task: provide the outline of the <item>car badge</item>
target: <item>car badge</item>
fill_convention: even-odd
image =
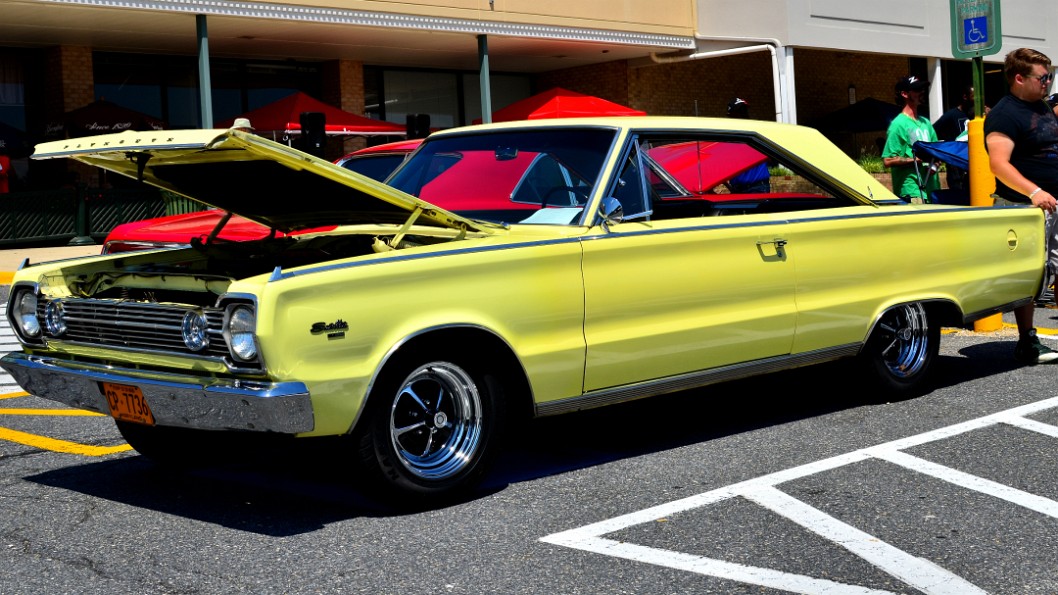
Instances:
[[[345,334],[349,327],[348,323],[341,319],[331,323],[317,322],[312,324],[311,333],[315,335],[326,333],[328,339],[344,338]]]

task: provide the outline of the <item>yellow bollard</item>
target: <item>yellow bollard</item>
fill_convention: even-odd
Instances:
[[[985,148],[983,128],[984,117],[971,119],[968,123],[968,142],[970,201],[971,206],[992,206],[994,201],[991,196],[995,191],[995,179],[990,169],[987,152]],[[975,321],[973,329],[977,332],[988,332],[1000,330],[1003,324],[1002,315],[997,314]]]

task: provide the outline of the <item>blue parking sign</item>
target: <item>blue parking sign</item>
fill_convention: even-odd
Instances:
[[[1001,50],[1002,42],[1000,0],[950,0],[951,32],[952,56],[958,59],[967,58],[976,58],[997,53]]]
[[[965,19],[963,22],[963,33],[964,45],[968,46],[980,44],[985,44],[989,41],[988,34],[988,20],[987,16],[978,16],[980,17]]]

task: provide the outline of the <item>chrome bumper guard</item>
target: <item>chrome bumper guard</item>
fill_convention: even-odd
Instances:
[[[301,382],[270,382],[212,378],[114,367],[13,352],[0,359],[0,365],[30,394],[76,407],[109,415],[109,407],[100,383],[105,382],[136,386],[140,389],[158,425],[213,430],[243,430],[263,432],[297,433],[311,431],[314,427],[314,416],[307,387]]]

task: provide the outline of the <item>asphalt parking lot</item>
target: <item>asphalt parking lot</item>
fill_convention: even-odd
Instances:
[[[1058,551],[1053,546],[1058,514],[1058,366],[1016,367],[1008,360],[1014,334],[1009,316],[1003,328],[989,333],[949,330],[943,340],[937,389],[920,398],[898,403],[858,402],[854,386],[834,386],[826,373],[808,369],[702,391],[725,405],[710,406],[694,393],[542,420],[521,435],[477,498],[443,509],[407,514],[366,499],[346,483],[305,474],[333,464],[302,459],[247,468],[206,470],[179,477],[161,473],[127,448],[109,420],[26,395],[5,374],[0,377],[0,495],[7,513],[0,523],[0,562],[7,568],[0,592],[616,593],[823,593],[1052,594],[1058,592]],[[1058,348],[1058,309],[1042,308],[1036,314],[1043,341]],[[0,351],[18,349],[5,320],[0,321]]]

